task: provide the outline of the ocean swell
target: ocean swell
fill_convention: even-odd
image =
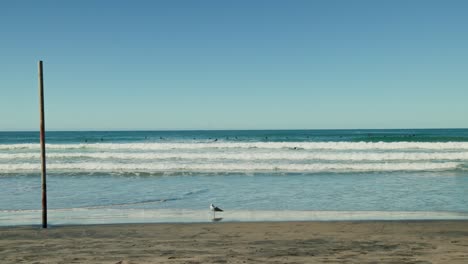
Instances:
[[[95,172],[123,174],[128,173],[172,174],[183,173],[279,173],[354,172],[431,171],[448,171],[464,169],[468,160],[468,142],[300,142],[174,142],[156,143],[107,143],[79,144],[47,144],[47,169],[52,172],[67,173],[78,173]],[[40,168],[38,144],[1,144],[0,149],[0,174],[31,173],[37,172]]]

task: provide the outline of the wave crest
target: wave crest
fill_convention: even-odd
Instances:
[[[47,167],[49,171],[55,171],[60,172],[64,171],[113,172],[206,172],[230,173],[234,172],[245,173],[268,172],[302,173],[317,172],[346,172],[385,171],[389,172],[394,171],[430,171],[451,170],[459,168],[462,164],[455,162],[445,162],[439,163],[433,162],[431,163],[351,163],[347,164],[339,163],[296,164],[249,163],[211,163],[201,164],[147,163],[133,164],[99,163],[82,163],[48,164]],[[25,164],[0,164],[0,170],[5,173],[40,171],[40,165],[27,163]]]
[[[468,142],[212,142],[208,143],[91,143],[69,144],[46,144],[47,149],[85,149],[108,150],[160,150],[183,149],[233,149],[231,148],[246,149],[254,148],[261,149],[291,149],[322,150],[389,150],[414,149],[437,150],[468,150]],[[0,150],[39,149],[39,144],[4,144],[0,146]]]

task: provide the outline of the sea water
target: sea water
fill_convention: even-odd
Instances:
[[[214,220],[231,221],[332,220],[413,219],[468,219],[468,129],[440,129],[436,130],[275,130],[253,131],[124,131],[102,132],[46,132],[47,154],[49,224],[123,223],[130,222],[201,222]],[[37,132],[0,132],[0,225],[22,225],[39,224],[41,219],[41,188],[39,136]],[[226,211],[215,216],[208,210],[212,202]]]

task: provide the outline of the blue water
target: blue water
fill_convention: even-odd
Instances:
[[[213,203],[225,209],[223,221],[379,219],[468,219],[468,129],[447,129],[443,130],[325,130],[263,131],[136,131],[114,132],[47,132],[48,198],[50,221],[57,224],[84,223],[211,221],[208,205]],[[41,192],[38,132],[0,132],[0,225],[40,223]]]

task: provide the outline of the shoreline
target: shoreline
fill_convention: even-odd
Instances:
[[[173,223],[78,225],[51,226],[48,230],[30,226],[0,227],[0,256],[4,263],[120,263],[276,263],[453,263],[468,263],[468,257],[468,220],[422,220],[392,221],[329,221],[257,222]]]
[[[48,228],[43,229],[41,224],[11,225],[0,225],[0,230],[13,229],[36,229],[47,230],[65,228],[95,228],[102,227],[125,226],[141,226],[164,225],[205,225],[216,224],[220,225],[227,224],[227,225],[234,224],[280,224],[287,223],[294,224],[298,223],[339,224],[354,223],[352,224],[381,223],[414,223],[412,224],[421,223],[449,223],[453,222],[456,223],[465,222],[468,226],[468,219],[401,219],[379,220],[372,219],[354,220],[273,220],[251,221],[232,221],[215,218],[216,220],[200,222],[193,221],[181,222],[129,222],[107,223],[85,224],[47,224]]]
[[[419,221],[432,220],[436,221],[441,220],[468,220],[468,212],[456,212],[440,211],[436,212],[418,211],[310,211],[288,210],[232,210],[217,214],[217,218],[213,219],[212,213],[207,210],[179,209],[155,209],[79,208],[73,209],[48,209],[49,223],[52,226],[83,225],[108,224],[128,224],[173,223],[209,223],[214,221],[219,222],[231,222],[235,223],[242,222],[286,222],[315,221],[321,222],[334,221]],[[28,210],[10,211],[0,211],[0,226],[33,226],[40,222],[40,210]]]

